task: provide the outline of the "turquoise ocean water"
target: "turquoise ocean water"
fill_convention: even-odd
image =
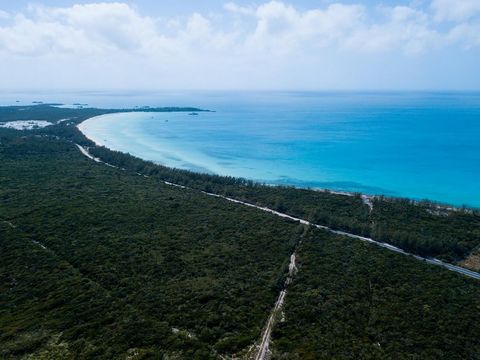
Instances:
[[[302,187],[320,188],[432,200],[450,204],[480,207],[480,93],[447,93],[365,92],[359,93],[337,92],[209,92],[179,93],[98,94],[76,95],[75,99],[96,106],[111,107],[148,106],[192,106],[216,111],[195,116],[185,113],[128,113],[107,115],[86,121],[81,128],[87,136],[108,147],[169,166],[211,173],[244,177],[272,184],[284,184]]]

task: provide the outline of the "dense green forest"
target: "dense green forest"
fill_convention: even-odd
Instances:
[[[435,256],[448,261],[453,262],[463,258],[473,249],[480,245],[480,212],[476,210],[460,209],[453,211],[438,209],[437,205],[427,201],[417,203],[407,199],[394,199],[378,198],[374,200],[374,205],[371,217],[373,226],[372,237],[378,240],[392,243],[408,251],[425,256]]]
[[[293,284],[289,287],[284,312],[285,321],[278,323],[273,334],[273,359],[461,359],[480,359],[480,288],[478,283],[434,267],[428,267],[416,260],[399,256],[351,239],[340,238],[318,231],[311,231],[304,239],[297,252],[298,271]]]
[[[77,291],[76,286],[53,277],[50,283],[49,268],[66,268],[82,286],[95,286],[103,290],[97,295],[120,307],[99,312],[95,321],[98,331],[103,326],[116,329],[124,325],[126,315],[132,324],[121,339],[113,338],[114,344],[98,340],[87,319],[78,318],[79,324],[47,327],[43,324],[36,332],[51,334],[62,333],[68,343],[82,354],[91,347],[100,357],[123,352],[134,346],[148,349],[154,346],[171,351],[182,351],[193,356],[214,351],[230,353],[238,351],[254,342],[274,300],[290,253],[302,233],[296,224],[192,191],[169,187],[156,181],[94,163],[83,157],[73,145],[62,141],[39,138],[19,138],[2,145],[0,156],[0,218],[17,226],[9,237],[2,237],[2,258],[10,258],[12,262],[2,262],[2,308],[0,312],[1,342],[17,339],[30,325],[39,324],[39,318],[26,315],[32,303],[38,303],[39,311],[45,307],[46,324],[57,324],[56,312],[50,313],[49,309],[70,312],[72,317],[80,315],[61,300],[48,293]],[[32,274],[16,264],[15,259],[23,257],[28,248],[44,258],[37,258],[32,270],[39,267],[46,277],[36,290],[40,294],[29,293],[28,286],[16,287],[11,284],[31,281]],[[176,344],[171,333],[175,327],[192,335],[190,340]],[[31,243],[10,247],[5,247],[20,230]],[[76,337],[91,337],[95,343],[76,344]]]
[[[329,226],[412,246],[419,253],[431,247],[430,253],[456,260],[479,243],[479,213],[470,211],[436,213],[432,204],[381,198],[375,200],[372,213],[359,197],[285,187],[269,187],[242,179],[199,174],[164,167],[102,148],[96,148],[68,121],[28,132],[0,128],[0,332],[0,359],[212,359],[222,355],[243,354],[258,338],[285,280],[290,255],[296,248],[300,266],[286,298],[285,322],[278,324],[274,333],[273,350],[276,358],[452,358],[479,359],[479,282],[373,246],[313,229],[268,213],[202,194],[198,188],[264,205]],[[118,110],[60,109],[43,105],[22,111],[0,108],[0,121],[23,119],[47,119],[53,121],[76,115],[73,125],[90,116]],[[88,159],[79,152],[75,142],[88,146],[93,154],[126,170],[109,167]],[[164,185],[164,180],[186,185],[192,190]]]

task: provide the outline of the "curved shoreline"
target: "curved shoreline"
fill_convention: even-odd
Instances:
[[[472,212],[480,208],[473,206],[459,206],[430,199],[421,199],[409,197],[405,197],[382,194],[369,194],[361,192],[319,187],[304,187],[293,184],[278,184],[270,182],[262,182],[261,180],[245,177],[245,179],[251,180],[256,183],[268,186],[282,186],[293,187],[299,189],[317,191],[346,196],[360,196],[364,204],[368,206],[371,212],[373,208],[373,202],[375,198],[381,197],[388,199],[398,200],[405,199],[410,201],[416,204],[420,204],[426,201],[431,204],[431,208],[437,211],[453,211],[451,212],[463,211]],[[88,121],[113,115],[137,113],[146,113],[146,111],[136,110],[132,111],[122,111],[94,116],[84,120],[75,126],[82,134],[86,138],[94,143],[97,147],[104,147],[112,151],[117,151],[137,157],[145,161],[150,161],[159,165],[172,169],[178,169],[191,172],[238,178],[244,178],[244,177],[212,171],[205,167],[206,171],[197,171],[204,168],[197,166],[190,168],[179,168],[150,159],[146,159],[141,156],[131,154],[131,153],[115,149],[110,147],[97,137],[92,136],[90,133],[87,137],[84,124]]]
[[[161,181],[166,185],[194,191],[199,191],[204,195],[222,199],[240,205],[245,206],[266,212],[272,214],[281,218],[297,222],[300,224],[309,226],[335,234],[375,245],[401,255],[413,257],[415,259],[429,264],[443,267],[449,270],[475,279],[480,281],[480,273],[472,270],[439,260],[435,258],[424,257],[404,250],[398,247],[385,242],[375,240],[371,238],[340,230],[336,230],[327,226],[314,223],[304,219],[294,216],[263,206],[258,205],[243,201],[230,197],[192,188],[185,186],[165,181]],[[115,168],[125,171],[124,169],[108,163],[91,155],[88,150],[77,144],[75,144],[83,155],[93,161]],[[292,255],[290,264],[293,262],[293,267],[295,267],[295,250]],[[139,176],[148,178],[150,176],[140,173],[135,173]],[[289,275],[292,269],[289,264]],[[288,279],[286,283],[288,286]]]
[[[88,139],[93,142],[97,146],[104,147],[112,151],[120,151],[109,147],[100,140],[92,136],[87,136],[85,129],[85,122],[104,117],[112,115],[113,114],[103,114],[105,115],[100,115],[89,118],[76,125],[77,129]],[[359,193],[345,191],[341,191],[332,189],[324,188],[305,188],[293,186],[300,189],[307,189],[315,191],[325,192],[338,195],[349,196],[355,196]],[[371,195],[360,193],[363,203],[369,207],[371,212],[373,208],[373,199],[379,195]],[[269,186],[282,186],[275,184],[263,184]],[[174,169],[167,165],[161,164],[159,165]],[[121,112],[119,113],[113,113],[116,114],[127,114],[127,112]],[[144,159],[143,160],[150,161],[152,160]],[[187,171],[192,171],[191,169]]]
[[[91,141],[97,146],[101,147],[102,146],[106,147],[106,146],[101,143],[98,139],[96,139],[90,135],[91,136],[87,136],[87,135],[84,128],[85,128],[85,124],[86,122],[91,120],[96,119],[107,116],[112,114],[103,114],[105,115],[100,115],[89,118],[84,120],[78,124],[77,123],[76,127],[83,135],[86,138]],[[107,147],[109,150],[115,151],[117,150],[111,149]],[[117,114],[121,114],[123,113],[119,113]]]

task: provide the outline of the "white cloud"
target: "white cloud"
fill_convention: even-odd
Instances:
[[[0,22],[0,62],[0,67],[10,67],[14,58],[17,64],[34,64],[33,68],[42,65],[54,67],[60,63],[90,74],[112,74],[120,79],[128,73],[124,68],[134,68],[141,73],[157,74],[159,78],[207,81],[215,80],[243,84],[255,77],[271,80],[288,73],[295,73],[300,67],[305,73],[342,65],[355,67],[354,59],[369,56],[410,55],[404,58],[425,56],[432,50],[457,48],[461,51],[480,47],[480,21],[476,17],[480,12],[480,0],[433,0],[430,5],[369,7],[359,4],[334,3],[309,9],[301,9],[292,2],[274,0],[252,6],[242,6],[232,2],[226,3],[221,13],[214,16],[198,12],[182,17],[160,18],[144,15],[126,3],[95,3],[61,7],[32,6],[14,16],[0,11],[0,17],[9,20]]]
[[[334,3],[322,8],[311,9],[302,11],[287,3],[279,1],[270,1],[257,6],[244,7],[231,2],[226,4],[224,17],[231,13],[240,14],[247,19],[243,22],[237,19],[235,30],[225,29],[222,24],[201,13],[195,13],[181,20],[177,18],[160,21],[149,16],[143,16],[126,3],[94,3],[62,8],[55,8],[40,6],[30,6],[27,13],[16,15],[11,24],[0,26],[0,49],[8,53],[34,56],[65,53],[94,54],[116,51],[132,54],[140,53],[146,56],[173,56],[180,54],[196,57],[203,51],[211,51],[249,55],[254,52],[268,56],[272,54],[288,54],[300,51],[305,55],[314,54],[314,49],[330,46],[346,50],[376,52],[398,50],[408,53],[417,53],[444,43],[460,42],[464,45],[475,46],[479,43],[471,30],[460,30],[476,28],[476,23],[457,23],[443,33],[435,27],[435,23],[427,11],[406,6],[386,7],[380,8],[380,14],[376,14],[361,5]],[[433,0],[431,6],[435,11],[435,18],[445,18],[447,13],[451,19],[471,17],[476,8],[480,11],[480,0]],[[170,32],[161,32],[168,27]]]
[[[0,9],[0,20],[5,20],[10,18],[10,14],[7,12]]]
[[[316,9],[304,11],[299,11],[294,7],[278,1],[272,1],[259,6],[252,15],[255,19],[255,27],[245,35],[245,48],[256,53],[263,52],[268,56],[272,54],[281,55],[303,52],[307,49],[314,53],[316,49],[341,43],[354,29],[361,26],[365,17],[365,9],[359,5],[351,5],[333,4],[323,9]]]
[[[256,11],[254,6],[240,6],[232,2],[231,2],[224,4],[224,9],[230,12],[242,15],[254,15]]]
[[[436,20],[441,21],[462,21],[467,20],[476,16],[480,14],[480,0],[432,0],[431,7],[434,12]]]
[[[114,47],[127,50],[144,48],[149,43],[148,39],[157,39],[159,35],[155,26],[154,20],[149,17],[139,15],[139,14],[126,4],[120,3],[101,3],[97,4],[74,5],[72,8],[59,8],[45,11],[47,21],[51,21],[64,23],[69,27],[76,29],[81,29],[88,37],[90,41],[98,42],[104,44],[108,44]]]
[[[14,25],[10,27],[0,28],[0,38],[7,41],[0,41],[13,52],[24,54],[30,53],[36,55],[70,52],[92,54],[119,50],[130,51],[145,51],[167,41],[157,30],[155,22],[152,18],[140,15],[125,3],[94,3],[93,4],[75,5],[69,8],[52,8],[36,6],[29,6],[29,13],[16,16]]]
[[[435,29],[430,27],[428,16],[423,12],[404,6],[399,6],[391,8],[382,8],[382,12],[385,17],[385,21],[381,23],[368,25],[358,29],[352,33],[350,37],[346,39],[345,44],[348,48],[367,51],[378,51],[401,50],[408,54],[414,54],[424,51],[426,48],[438,46],[441,41],[439,33]]]
[[[474,24],[463,23],[463,24],[458,25],[451,29],[448,35],[448,40],[454,44],[458,43],[462,44],[465,48],[469,49],[475,46],[480,46],[480,23]]]

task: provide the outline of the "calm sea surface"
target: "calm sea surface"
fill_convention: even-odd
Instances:
[[[55,98],[37,94],[36,100],[86,103],[99,107],[160,106],[192,106],[216,111],[195,116],[184,113],[135,113],[106,115],[88,120],[81,126],[88,137],[111,148],[174,167],[218,174],[244,177],[272,184],[287,184],[303,187],[321,188],[433,200],[450,204],[480,207],[480,93],[424,93],[272,92],[201,92],[145,93],[77,93]],[[24,103],[26,98],[18,95]]]

